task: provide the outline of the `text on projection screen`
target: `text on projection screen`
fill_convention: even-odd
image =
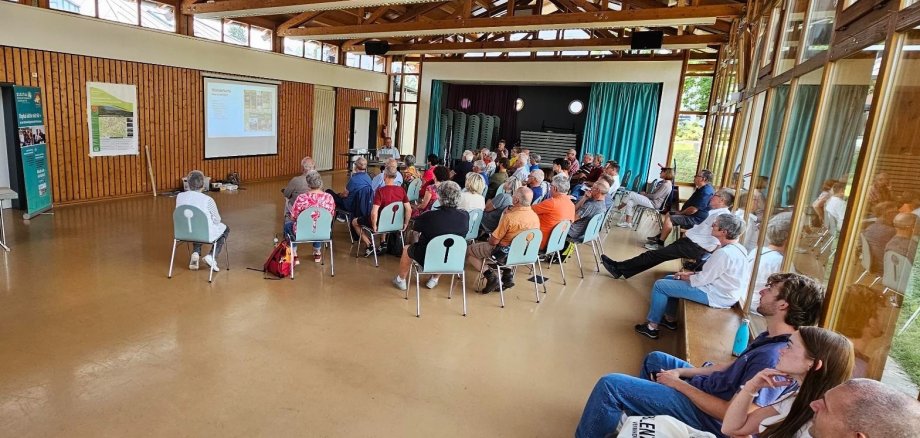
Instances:
[[[205,77],[205,158],[213,158],[273,154],[277,154],[277,85]]]

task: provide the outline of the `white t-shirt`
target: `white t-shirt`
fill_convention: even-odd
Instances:
[[[176,207],[187,205],[196,207],[210,217],[209,226],[209,237],[211,241],[217,239],[226,230],[227,226],[221,223],[221,219],[215,201],[210,197],[202,193],[195,191],[186,191],[178,194],[176,198]]]
[[[477,209],[484,210],[485,206],[485,201],[484,197],[480,194],[470,193],[464,189],[461,193],[460,200],[458,204],[459,209],[467,211],[471,211]]]
[[[788,415],[795,400],[795,394],[793,394],[770,406],[778,412],[778,414],[767,418],[762,421],[759,427],[759,432],[762,433],[767,427],[782,422]],[[809,431],[812,424],[812,420],[808,420],[791,438],[811,438]]]
[[[716,308],[729,308],[741,299],[740,290],[740,281],[748,270],[747,252],[740,243],[732,243],[716,250],[704,265],[702,271],[689,276],[690,285],[705,292],[708,298],[709,306]]]
[[[697,430],[688,426],[679,420],[673,417],[665,415],[657,416],[631,416],[625,419],[620,428],[617,438],[644,438],[648,437],[657,438],[713,438],[716,436],[707,432]]]
[[[760,297],[759,291],[765,287],[769,276],[780,271],[784,256],[781,252],[765,247],[761,249],[761,257],[757,276],[754,287],[754,293],[752,297],[751,310],[756,312],[757,306],[759,305]],[[747,297],[747,288],[750,282],[750,270],[748,270],[741,284],[741,298]],[[754,267],[754,261],[756,254],[755,250],[748,253],[748,266]]]
[[[836,229],[832,232],[839,232],[845,214],[846,202],[843,198],[836,196],[832,196],[827,202],[825,206],[825,210],[827,214],[835,218],[837,222]]]
[[[710,209],[708,216],[704,221],[689,229],[686,233],[686,237],[707,251],[714,251],[719,245],[718,239],[712,236],[712,225],[720,214],[730,213],[729,208]]]

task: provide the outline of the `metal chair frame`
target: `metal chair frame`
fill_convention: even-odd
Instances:
[[[392,232],[398,232],[401,244],[405,245],[404,236],[404,222],[406,211],[402,201],[398,201],[389,204],[378,210],[378,217],[377,232],[373,231],[370,227],[362,227],[363,232],[367,233],[371,242],[374,257],[375,267],[379,267],[379,261],[377,255],[377,249],[375,236],[386,234]],[[360,255],[361,241],[359,236],[356,253],[356,258]]]
[[[196,207],[188,205],[183,205],[176,208],[173,213],[174,233],[174,239],[170,262],[170,267],[168,273],[168,279],[172,277],[176,248],[179,243],[186,243],[193,244],[197,243],[215,246],[220,237],[213,240],[202,236],[208,236],[210,224],[208,217],[202,210]],[[226,270],[230,271],[230,263],[229,246],[225,238],[223,249],[226,255],[227,263]],[[209,267],[209,275],[208,282],[211,283],[213,279],[214,267]],[[186,221],[188,231],[185,231],[186,227],[179,225]],[[218,261],[215,259],[215,266]],[[203,227],[204,231],[200,231]]]
[[[467,246],[467,241],[461,236],[448,234],[439,236],[429,241],[426,247],[424,266],[413,260],[410,269],[409,280],[410,282],[413,271],[415,272],[417,296],[417,317],[420,317],[421,306],[420,293],[420,275],[451,275],[451,282],[448,299],[452,299],[452,293],[455,277],[461,277],[463,304],[463,316],[467,315],[466,285],[465,278],[465,261]],[[404,298],[408,301],[408,287]],[[450,241],[450,246],[446,243]]]
[[[529,229],[523,230],[512,240],[507,259],[505,263],[498,263],[495,265],[498,277],[501,307],[505,308],[505,302],[503,293],[504,287],[501,278],[501,269],[510,269],[513,276],[518,266],[530,266],[534,273],[538,272],[537,265],[539,262],[539,247],[542,240],[542,233],[540,229]],[[539,287],[535,281],[534,283],[536,303],[540,303]],[[486,260],[483,260],[480,270],[480,281],[482,280],[486,265]]]
[[[301,212],[297,219],[297,226],[296,235],[292,240],[289,236],[288,241],[292,248],[294,244],[321,242],[329,247],[329,257],[331,268],[331,277],[334,277],[334,256],[332,242],[332,224],[333,220],[332,215],[328,210],[317,207],[311,207]],[[290,277],[293,280],[295,276],[295,263],[292,263]],[[325,265],[325,253],[321,257],[321,265]],[[314,211],[320,216],[314,222],[313,218]],[[315,231],[311,229],[315,227]]]
[[[582,278],[584,278],[583,266],[580,257],[579,245],[590,244],[596,263],[596,271],[600,273],[599,255],[601,251],[598,245],[598,240],[602,226],[603,228],[604,216],[599,214],[591,218],[586,228],[585,233],[581,239],[567,239],[571,242],[576,245],[575,248],[576,260],[577,260]]]

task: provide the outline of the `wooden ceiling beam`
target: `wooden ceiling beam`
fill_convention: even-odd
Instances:
[[[624,27],[653,27],[672,26],[676,24],[711,24],[718,17],[736,17],[742,13],[744,4],[691,7],[643,9],[624,11],[609,11],[585,13],[553,14],[545,16],[526,16],[490,18],[478,18],[451,20],[441,20],[430,22],[392,23],[365,25],[342,26],[325,28],[297,28],[284,30],[280,36],[303,37],[317,39],[348,39],[352,36],[361,36],[369,38],[377,38],[434,35],[457,33],[515,32],[539,29],[548,29],[552,30],[573,28],[590,29],[606,29]]]
[[[299,26],[303,24],[313,20],[323,14],[326,11],[312,11],[310,12],[303,12],[279,25],[278,30],[281,31],[281,30]]]
[[[389,6],[400,4],[409,4],[439,2],[441,0],[226,0],[222,1],[211,1],[203,3],[191,3],[182,5],[182,10],[184,14],[196,15],[207,18],[230,18],[242,16],[258,16],[288,14],[324,10],[340,10]]]
[[[443,53],[447,51],[461,53],[469,52],[498,51],[543,51],[550,49],[613,50],[628,50],[630,45],[630,38],[597,38],[595,39],[567,40],[530,40],[508,41],[487,41],[456,43],[398,44],[390,46],[390,53],[402,54],[398,52],[424,53]],[[700,46],[719,45],[728,43],[728,37],[724,35],[681,35],[663,37],[663,47],[678,49],[693,46]]]

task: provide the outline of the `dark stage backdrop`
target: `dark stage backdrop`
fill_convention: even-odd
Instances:
[[[518,137],[517,116],[514,106],[519,93],[519,87],[508,85],[478,85],[456,84],[445,84],[447,99],[445,108],[456,110],[469,114],[483,113],[487,115],[498,116],[500,120],[500,138],[493,140],[496,144],[502,138],[507,139],[509,148]],[[490,148],[495,148],[493,143]],[[467,103],[464,108],[463,103]]]

